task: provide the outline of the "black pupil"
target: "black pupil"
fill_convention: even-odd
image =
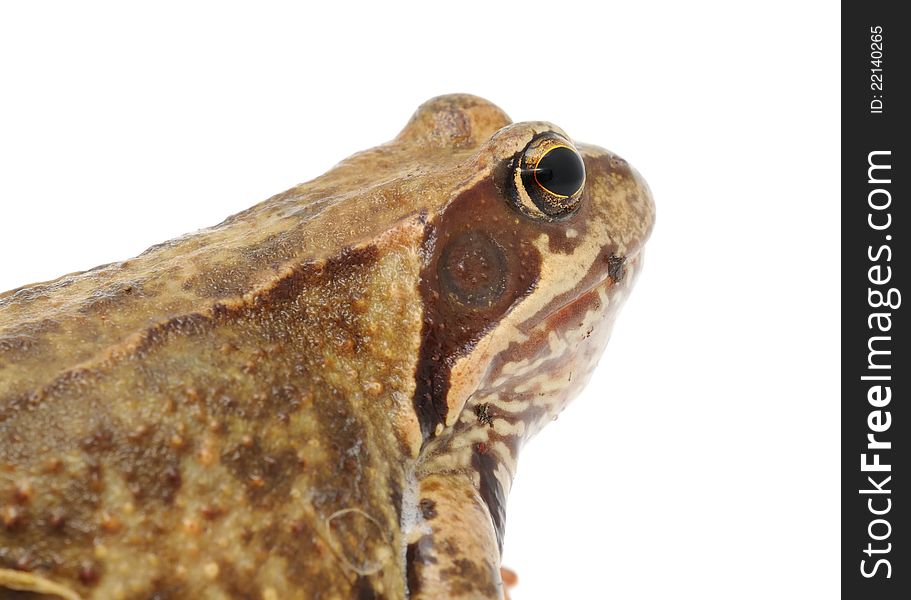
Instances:
[[[546,153],[538,163],[535,175],[539,184],[551,193],[562,196],[571,196],[577,192],[583,184],[585,176],[584,164],[578,153],[567,147],[559,146]]]

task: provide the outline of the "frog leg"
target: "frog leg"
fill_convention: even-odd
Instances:
[[[419,480],[415,523],[406,534],[407,579],[411,600],[426,600],[443,598],[504,599],[504,587],[500,572],[500,550],[495,525],[488,508],[469,472],[455,471],[428,474]]]

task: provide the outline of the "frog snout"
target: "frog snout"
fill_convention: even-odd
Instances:
[[[625,160],[608,151],[598,148],[586,157],[587,183],[591,205],[589,218],[598,220],[606,232],[602,241],[604,259],[613,276],[621,267],[621,259],[629,261],[639,253],[650,235],[655,221],[655,207],[651,191],[643,176]]]

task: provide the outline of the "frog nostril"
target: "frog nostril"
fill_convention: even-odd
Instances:
[[[608,275],[614,282],[618,282],[622,280],[627,272],[625,266],[626,260],[626,256],[620,256],[612,253],[604,258],[608,265]]]

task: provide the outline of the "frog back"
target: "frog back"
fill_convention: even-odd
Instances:
[[[0,586],[38,590],[42,582],[88,597],[244,597],[311,598],[320,593],[345,597],[368,592],[403,597],[400,514],[421,432],[410,408],[421,319],[416,283],[420,265],[421,218],[404,219],[373,237],[368,230],[345,248],[300,245],[308,227],[282,227],[283,234],[268,231],[270,220],[254,209],[215,228],[156,247],[136,259],[4,294],[0,324]],[[284,221],[281,197],[260,208]],[[252,220],[266,226],[244,238]]]

